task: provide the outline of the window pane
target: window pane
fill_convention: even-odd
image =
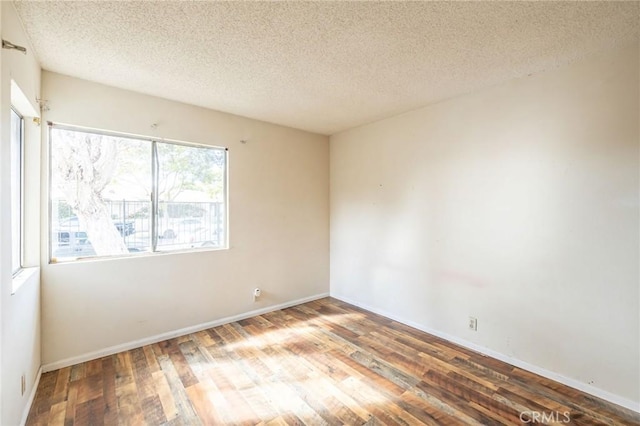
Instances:
[[[51,258],[62,258],[119,255],[150,250],[151,236],[151,142],[57,128],[51,128],[51,237]]]
[[[157,143],[158,161],[158,232],[157,249],[162,251],[206,247],[224,247],[226,239],[225,231],[226,217],[225,173],[226,161],[226,151],[222,149],[179,145],[166,143]]]
[[[21,268],[22,224],[22,169],[23,165],[22,161],[23,139],[23,120],[15,111],[11,110],[11,230],[12,252],[12,272],[15,273]]]

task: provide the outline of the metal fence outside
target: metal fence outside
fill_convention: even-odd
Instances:
[[[225,210],[223,202],[174,202],[160,201],[158,205],[157,229],[158,227],[157,251],[179,250],[202,247],[223,247],[226,241],[225,228]],[[106,205],[114,225],[121,235],[126,246],[130,252],[139,252],[150,251],[152,234],[151,201],[107,200]],[[95,256],[89,237],[70,207],[64,200],[54,200],[52,204],[51,235],[52,257],[68,257]]]

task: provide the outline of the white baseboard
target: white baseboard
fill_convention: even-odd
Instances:
[[[298,305],[323,298],[328,297],[330,293],[322,293],[316,295],[262,308],[244,313],[219,319],[213,321],[179,329],[133,341],[113,346],[46,364],[42,366],[42,372],[47,372],[51,371],[122,352],[169,339],[201,331],[210,328],[238,321],[270,312]]]
[[[36,394],[37,390],[43,371],[42,365],[38,370],[35,382],[32,387],[30,394],[24,409],[20,423],[21,426],[25,425],[31,408],[35,399]]]
[[[640,413],[640,403],[629,400],[612,393],[570,378],[543,368],[500,353],[493,350],[445,333],[430,328],[385,311],[359,302],[343,296],[331,293],[331,297],[353,305],[425,332],[472,350],[499,360],[522,369],[536,374],[589,394],[631,410]]]

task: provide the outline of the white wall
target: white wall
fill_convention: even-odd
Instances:
[[[45,71],[43,75],[43,97],[49,101],[50,110],[42,115],[44,120],[110,130],[229,147],[230,250],[177,254],[167,254],[108,260],[85,261],[63,264],[47,264],[46,249],[42,251],[43,364],[49,364],[167,332],[300,299],[328,293],[329,144],[326,137],[101,85]],[[253,302],[252,289],[259,285],[264,293],[258,302]],[[46,161],[43,161],[43,188],[47,188]],[[47,238],[43,235],[43,248]]]
[[[40,68],[18,19],[12,3],[4,1],[1,6],[1,32],[2,38],[28,48],[27,56],[16,51],[2,49],[0,53],[1,68],[0,75],[0,288],[0,323],[1,382],[0,387],[0,425],[14,425],[19,423],[36,380],[41,361],[40,346],[40,279],[38,266],[40,249],[39,245],[40,199],[39,195],[40,173],[39,161],[40,153],[40,129],[30,117],[25,117],[25,152],[24,213],[25,243],[24,266],[31,266],[13,281],[11,270],[11,242],[10,191],[10,109],[12,101],[11,80],[16,82],[28,102],[21,112],[26,115],[36,115],[38,110],[36,100],[40,92]],[[26,377],[26,392],[21,394],[21,375]],[[14,284],[19,281],[23,284],[13,293]]]
[[[503,84],[332,136],[330,144],[331,188],[331,295],[338,297],[494,353],[556,373],[592,392],[640,410],[639,225],[639,61],[638,44],[575,63],[571,66]],[[478,332],[467,329],[468,316],[478,317]]]

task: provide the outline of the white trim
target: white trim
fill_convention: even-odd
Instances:
[[[20,423],[21,426],[25,426],[30,411],[35,398],[38,387],[43,371],[42,365],[38,370],[35,382],[32,387],[27,403],[24,409]]]
[[[12,289],[11,296],[15,295],[22,286],[26,283],[32,280],[39,284],[39,280],[34,280],[34,278],[40,271],[40,267],[22,267],[19,271],[12,279]]]
[[[20,87],[12,78],[11,80],[11,103],[22,117],[40,117],[38,110],[29,100]]]
[[[331,293],[331,297],[335,298],[342,301],[420,330],[461,346],[491,357],[527,371],[531,372],[610,402],[631,410],[640,413],[640,403],[629,400],[609,392],[557,373],[512,357],[503,354],[493,350],[454,336],[438,331],[380,309],[359,302],[344,296]]]
[[[88,361],[115,354],[120,352],[137,348],[169,339],[190,334],[210,328],[241,320],[274,311],[298,305],[323,298],[328,297],[329,293],[319,294],[255,310],[240,314],[219,319],[167,332],[137,340],[113,346],[43,365],[42,372],[48,372]]]

